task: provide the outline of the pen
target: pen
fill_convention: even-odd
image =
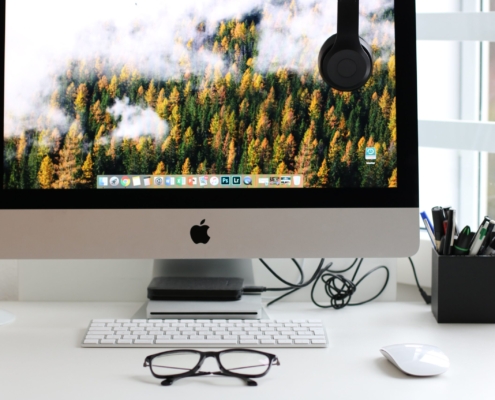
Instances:
[[[423,221],[425,228],[426,229],[434,248],[436,248],[435,235],[434,237],[433,229],[432,225],[426,213],[425,212],[421,212],[421,217]]]
[[[489,217],[485,217],[485,218],[477,232],[474,240],[471,246],[469,254],[473,256],[478,254],[479,250],[481,247],[486,236],[488,226],[491,220]]]
[[[484,255],[488,255],[492,256],[495,255],[495,239],[493,239],[491,243],[487,248],[484,253]]]
[[[424,211],[420,213],[422,221],[425,223],[425,227],[426,229],[426,225],[425,221],[427,222],[430,227],[430,228],[433,233],[434,229],[433,224],[431,222],[426,212],[424,212]]]
[[[447,231],[445,237],[445,243],[444,252],[443,250],[444,255],[452,255],[454,251],[455,232],[456,218],[456,211],[452,209],[451,208],[448,212],[448,224]]]
[[[492,243],[490,241],[493,230],[494,232],[495,225],[495,221],[491,219],[486,230],[486,234],[484,239],[478,252],[478,255],[483,255],[488,246]]]
[[[443,228],[444,212],[442,208],[440,207],[434,207],[432,210],[432,216],[434,227],[434,232],[435,240],[437,251],[441,252],[440,251],[440,246],[443,235],[444,237]]]

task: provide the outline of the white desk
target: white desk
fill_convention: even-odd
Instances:
[[[495,399],[495,325],[438,325],[428,307],[420,303],[376,303],[338,311],[317,309],[310,303],[288,303],[276,305],[268,310],[271,318],[320,318],[324,320],[331,344],[328,349],[268,349],[279,356],[281,367],[273,367],[269,375],[258,380],[259,387],[247,387],[241,380],[221,377],[190,378],[178,381],[172,387],[162,387],[159,380],[152,377],[148,368],[142,367],[145,356],[161,351],[157,349],[85,349],[78,347],[90,319],[107,317],[118,318],[130,318],[142,304],[132,303],[0,303],[0,307],[15,313],[17,317],[16,323],[0,328],[0,398],[7,400],[77,400],[196,399],[272,399],[337,399],[396,399],[400,400],[443,399]],[[419,379],[405,376],[379,354],[380,346],[404,342],[428,343],[441,347],[451,359],[451,369],[440,377]]]

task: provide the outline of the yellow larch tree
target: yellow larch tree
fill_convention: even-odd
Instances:
[[[42,189],[49,189],[52,187],[54,175],[54,168],[52,160],[49,156],[45,156],[42,161],[38,175],[38,180],[39,184]]]
[[[157,176],[162,175],[166,175],[166,170],[165,165],[163,161],[161,161],[157,166],[156,170],[154,171],[153,175]]]
[[[110,84],[108,88],[108,91],[111,97],[114,98],[117,96],[118,86],[118,80],[116,75],[113,75]]]
[[[397,169],[394,169],[392,175],[392,176],[389,180],[389,188],[396,188],[398,187],[397,174]]]
[[[189,158],[187,158],[184,163],[182,167],[182,174],[185,175],[190,175],[191,173],[191,163]]]
[[[145,95],[145,100],[149,106],[149,107],[154,108],[156,107],[157,103],[157,99],[156,94],[157,96],[157,90],[155,86],[154,80],[151,80],[151,81]]]

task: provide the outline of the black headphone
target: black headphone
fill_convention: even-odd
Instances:
[[[342,91],[354,91],[364,86],[372,75],[373,67],[373,58],[371,48],[367,42],[359,36],[359,0],[338,0],[338,13],[337,34],[329,38],[324,44],[320,52],[318,61],[320,73],[324,81],[333,88]]]

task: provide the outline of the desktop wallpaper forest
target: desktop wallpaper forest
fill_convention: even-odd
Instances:
[[[336,31],[337,0],[252,0],[114,1],[72,1],[63,6],[58,1],[8,0],[7,5],[3,189],[95,189],[97,175],[150,174],[160,175],[229,174],[304,174],[306,187],[316,188],[397,187],[394,12],[392,0],[361,0],[361,36],[371,44],[374,54],[374,73],[366,86],[359,91],[344,93],[330,89],[320,78],[317,66],[318,53],[324,41]],[[367,165],[364,154],[367,147],[375,147],[377,154],[377,165]]]

